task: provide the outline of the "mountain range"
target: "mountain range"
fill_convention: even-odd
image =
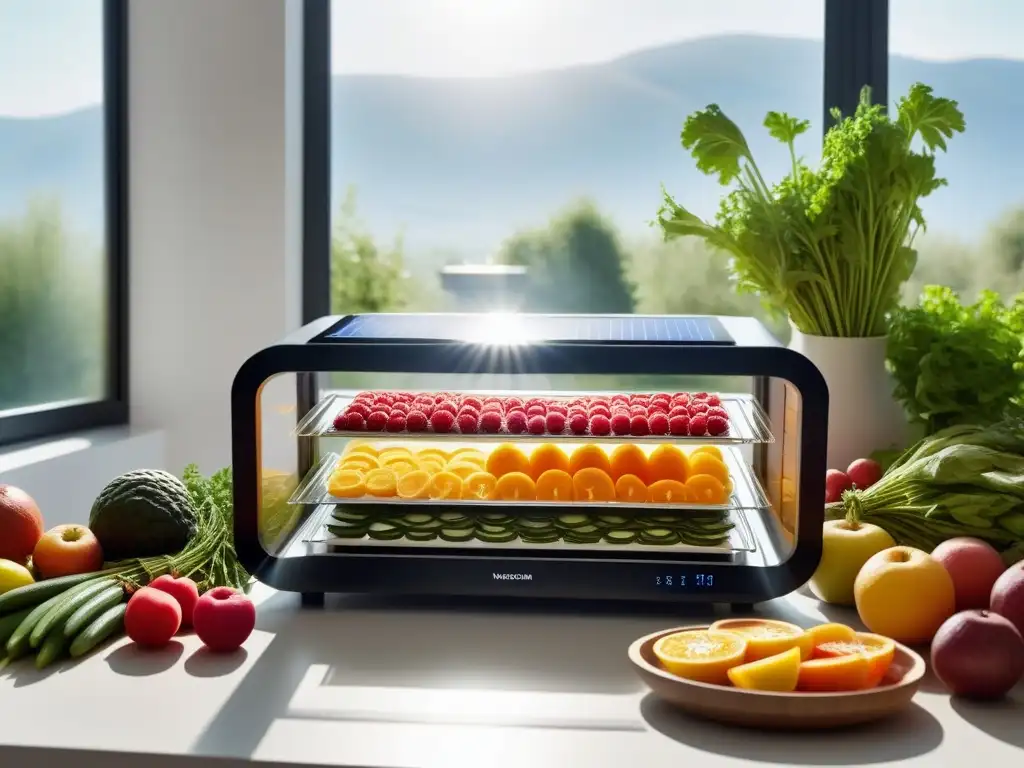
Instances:
[[[722,36],[648,49],[602,63],[507,77],[447,79],[362,75],[333,77],[331,188],[336,204],[351,185],[357,189],[359,214],[372,232],[385,239],[403,232],[410,253],[443,252],[473,261],[488,257],[514,231],[543,224],[559,209],[581,195],[593,199],[626,234],[643,233],[657,209],[661,183],[698,214],[711,215],[722,192],[714,181],[701,175],[678,141],[685,115],[714,101],[742,127],[765,175],[774,179],[785,173],[789,156],[760,126],[766,112],[777,109],[813,121],[798,150],[813,164],[821,146],[823,49],[820,41],[752,36]],[[951,182],[924,203],[930,229],[970,240],[1007,209],[1024,202],[1024,189],[1017,169],[1024,157],[1015,132],[1024,115],[1024,61],[987,59],[935,62],[893,56],[890,65],[890,98],[898,97],[917,81],[931,85],[937,94],[957,99],[966,116],[967,132],[951,141],[949,154],[938,159],[939,172]],[[0,120],[0,218],[17,214],[33,190],[59,195],[77,225],[98,231],[102,223],[102,117],[98,106],[58,117]]]

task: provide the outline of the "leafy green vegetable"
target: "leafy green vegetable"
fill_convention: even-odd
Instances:
[[[742,131],[714,104],[687,117],[680,138],[701,172],[732,188],[722,201],[714,223],[706,222],[680,206],[667,191],[657,219],[666,239],[695,235],[731,257],[731,265],[741,291],[758,294],[769,308],[789,316],[798,329],[809,334],[852,337],[884,335],[887,313],[896,306],[900,288],[917,264],[912,240],[925,223],[918,202],[946,182],[935,173],[934,151],[945,150],[948,138],[964,130],[964,118],[954,101],[934,96],[929,87],[917,83],[899,103],[895,119],[888,118],[882,106],[871,103],[869,90],[865,88],[854,116],[845,117],[835,112],[836,124],[826,133],[819,168],[811,171],[796,155],[794,140],[809,129],[809,123],[783,113],[769,112],[763,124],[771,136],[787,147],[791,161],[790,174],[771,186],[761,174]]]
[[[974,304],[964,305],[950,288],[928,285],[917,306],[896,308],[891,315],[887,346],[887,357],[895,384],[894,393],[912,419],[924,424],[927,434],[957,424],[989,424],[997,421],[1024,401],[1024,293],[1008,307],[993,292],[983,292]]]

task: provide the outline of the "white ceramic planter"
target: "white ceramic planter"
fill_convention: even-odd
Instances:
[[[906,446],[908,438],[908,423],[902,408],[893,398],[891,377],[887,370],[885,357],[886,337],[839,338],[803,334],[794,328],[790,348],[804,355],[821,371],[829,390],[828,467],[844,470],[854,460],[865,457],[878,450],[900,449]]]

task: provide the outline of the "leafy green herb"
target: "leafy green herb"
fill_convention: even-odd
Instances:
[[[796,155],[795,140],[809,128],[808,121],[770,111],[763,122],[770,135],[789,149],[791,172],[778,183],[768,184],[757,166],[742,131],[714,104],[687,117],[680,138],[700,171],[732,187],[722,201],[714,223],[706,222],[680,206],[667,191],[657,219],[666,239],[695,235],[731,257],[731,265],[741,291],[758,294],[769,308],[787,315],[802,333],[851,337],[884,335],[887,315],[897,304],[900,288],[917,265],[913,239],[925,223],[918,202],[946,182],[935,173],[934,152],[945,149],[949,137],[964,130],[964,118],[954,101],[934,96],[929,87],[917,83],[899,103],[894,120],[889,118],[881,105],[872,104],[866,88],[853,117],[833,113],[837,123],[826,133],[819,168],[811,171]]]
[[[887,356],[895,384],[894,396],[901,402],[912,419],[923,424],[927,434],[957,424],[989,424],[1000,420],[1008,411],[1024,403],[1024,293],[1009,307],[993,292],[983,292],[975,303],[967,305],[948,287],[927,286],[916,306],[896,308],[891,316],[887,346]]]

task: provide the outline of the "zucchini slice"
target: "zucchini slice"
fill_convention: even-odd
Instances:
[[[519,538],[517,531],[500,528],[496,531],[484,531],[477,528],[476,536],[479,540],[488,543],[505,543],[513,541]],[[494,528],[494,526],[489,527]]]
[[[553,530],[547,532],[534,530],[532,531],[521,531],[519,535],[522,540],[527,543],[535,543],[540,544],[551,543],[559,541],[562,538],[558,532]]]
[[[641,543],[651,545],[671,545],[679,543],[679,535],[674,531],[670,529],[649,529],[641,532],[640,537]]]
[[[439,532],[440,538],[446,541],[453,542],[464,542],[472,540],[476,534],[474,528],[456,528],[444,527]]]
[[[378,540],[396,540],[401,538],[405,535],[405,531],[400,527],[389,522],[380,521],[372,523],[369,528],[368,533],[369,537]]]
[[[566,514],[558,517],[556,522],[559,526],[567,528],[576,528],[591,525],[591,520],[589,516],[580,514]]]
[[[606,543],[620,545],[633,543],[637,537],[637,532],[630,530],[617,529],[606,532],[603,539]]]
[[[601,515],[597,517],[599,522],[608,526],[619,527],[627,526],[629,523],[629,519],[625,517],[613,515]]]
[[[402,521],[411,527],[419,527],[434,520],[434,516],[423,513],[410,513],[402,516]]]
[[[357,539],[365,537],[368,531],[368,526],[338,525],[327,525],[326,527],[331,536],[338,538],[342,538]]]
[[[406,534],[406,538],[412,541],[422,542],[431,541],[438,537],[438,532],[435,530],[409,530]]]

